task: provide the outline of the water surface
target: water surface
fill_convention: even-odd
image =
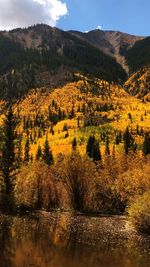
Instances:
[[[125,217],[116,216],[112,217],[90,217],[79,215],[75,215],[67,213],[48,213],[42,212],[42,213],[24,217],[20,217],[0,216],[0,267],[150,267],[150,238],[136,232]]]

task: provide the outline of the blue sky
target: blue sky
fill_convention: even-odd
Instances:
[[[67,5],[68,13],[65,17],[61,17],[56,26],[65,30],[72,29],[83,31],[90,30],[95,28],[99,25],[105,30],[117,30],[125,32],[132,34],[143,35],[150,35],[150,0],[63,0]]]
[[[143,35],[143,36],[150,35],[150,0],[0,0],[0,30],[7,30],[19,27],[27,27],[39,23],[43,23],[58,27],[65,30],[69,30],[71,29],[83,31],[88,31],[96,28],[100,25],[103,30],[117,30],[125,32],[132,34]]]

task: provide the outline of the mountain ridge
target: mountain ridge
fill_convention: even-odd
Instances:
[[[7,32],[0,32],[0,56],[1,60],[0,65],[0,95],[4,95],[9,97],[14,94],[18,96],[18,89],[21,95],[20,87],[24,93],[30,88],[42,86],[45,86],[45,82],[41,84],[39,80],[41,73],[50,72],[56,73],[59,69],[67,68],[71,73],[71,80],[73,73],[80,72],[86,75],[87,74],[103,79],[107,81],[122,84],[126,79],[126,74],[121,65],[116,62],[115,58],[107,54],[85,41],[67,32],[54,28],[42,24],[30,27],[26,29],[18,29]],[[50,84],[53,73],[48,79]]]
[[[0,31],[3,35],[12,39],[18,41],[27,48],[40,49],[42,45],[42,38],[43,36],[42,31],[46,34],[50,34],[50,37],[58,40],[58,43],[64,41],[63,34],[68,33],[94,46],[107,55],[114,57],[119,64],[124,68],[126,72],[129,72],[129,69],[125,61],[125,57],[121,53],[121,49],[125,48],[129,49],[134,45],[136,41],[143,40],[146,36],[138,36],[118,31],[106,30],[107,31],[96,29],[92,30],[88,32],[82,32],[73,30],[65,31],[61,29],[44,24],[36,24],[38,25],[31,26],[27,28],[19,28],[8,31]],[[41,35],[38,35],[38,28],[41,32]]]
[[[92,44],[93,43],[97,48],[110,55],[116,58],[116,61],[127,71],[125,72],[129,72],[129,69],[126,62],[125,61],[125,57],[119,52],[121,52],[121,48],[125,47],[128,49],[132,47],[135,43],[136,42],[140,40],[142,40],[146,37],[137,36],[126,33],[125,33],[118,31],[113,31],[109,30],[105,31],[97,29],[95,30],[93,30],[86,33],[78,32],[71,31],[71,33],[81,37],[82,38]]]
[[[147,51],[149,51],[150,43],[150,37],[135,36],[130,34],[109,30],[105,31],[97,29],[85,33],[77,31],[66,31],[44,24],[38,24],[27,28],[19,28],[9,31],[1,31],[0,34],[0,97],[5,98],[13,96],[20,97],[30,89],[38,87],[47,86],[53,88],[74,80],[74,73],[80,72],[84,75],[89,75],[111,82],[122,85],[128,80],[128,77],[133,75],[134,70],[138,71],[146,65],[150,65],[150,60],[146,58]],[[135,90],[129,81],[125,87],[131,94],[136,95]],[[138,95],[144,95],[139,93]]]

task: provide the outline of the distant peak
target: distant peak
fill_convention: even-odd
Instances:
[[[102,30],[102,27],[101,26],[97,26],[96,30]]]

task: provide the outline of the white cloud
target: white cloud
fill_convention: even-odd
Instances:
[[[34,24],[40,23],[44,23],[48,24],[52,26],[55,26],[58,20],[68,12],[66,3],[61,2],[63,1],[57,0],[0,0],[0,28],[1,30],[8,29],[6,30],[11,29],[19,27],[25,27],[30,26]]]

